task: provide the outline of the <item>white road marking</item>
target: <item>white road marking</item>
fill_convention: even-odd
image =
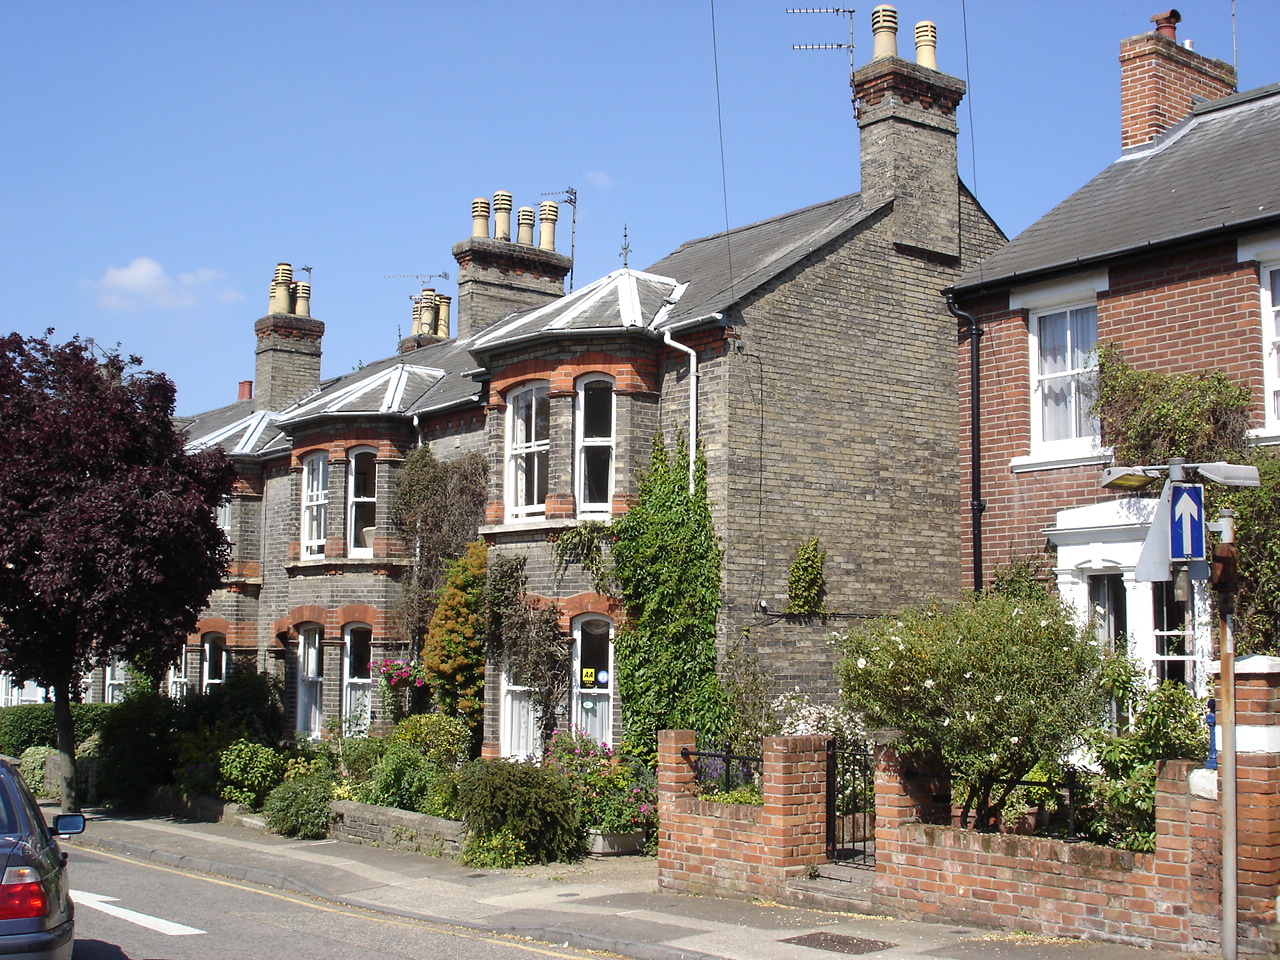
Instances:
[[[87,892],[72,890],[72,897],[75,903],[127,921],[166,935],[177,936],[204,934],[203,930],[154,917],[121,907],[112,905],[119,899]]]

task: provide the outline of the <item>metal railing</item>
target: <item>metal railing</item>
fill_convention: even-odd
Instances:
[[[681,757],[687,762],[692,762],[699,787],[703,792],[729,792],[742,787],[752,787],[759,791],[761,784],[763,757],[733,754],[727,744],[722,752],[697,751],[681,748]]]

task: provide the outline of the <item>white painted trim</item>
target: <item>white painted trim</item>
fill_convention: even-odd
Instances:
[[[1235,661],[1235,672],[1238,677],[1243,674],[1269,674],[1280,673],[1280,657],[1256,654],[1247,656],[1237,657]],[[1221,661],[1215,661],[1209,665],[1209,672],[1214,675],[1221,673]]]
[[[1096,465],[1100,466],[1110,463],[1113,458],[1112,451],[1108,448],[1099,449],[1095,448],[1092,452],[1080,455],[1049,456],[1047,450],[1045,455],[1029,455],[1014,457],[1010,462],[1010,471],[1016,474],[1083,466]],[[1041,447],[1049,447],[1047,443]]]
[[[1280,259],[1280,231],[1272,231],[1266,233],[1258,234],[1248,238],[1243,238],[1237,241],[1237,262],[1272,260]]]
[[[1109,288],[1109,274],[1107,268],[1076,274],[1064,279],[1058,279],[1011,289],[1009,295],[1009,309],[1014,310],[1040,310],[1056,306],[1077,304],[1087,300],[1096,300],[1097,292]]]
[[[1280,754],[1280,725],[1236,724],[1236,753],[1263,754]],[[1221,749],[1221,725],[1215,727],[1215,742],[1219,752]]]

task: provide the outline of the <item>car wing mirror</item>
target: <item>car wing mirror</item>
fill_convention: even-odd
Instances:
[[[58,835],[69,835],[82,833],[85,829],[86,821],[84,814],[76,813],[72,814],[60,814],[53,817],[52,831]]]

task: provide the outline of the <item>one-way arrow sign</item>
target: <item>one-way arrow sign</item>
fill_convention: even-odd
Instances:
[[[1175,561],[1197,560],[1205,558],[1205,530],[1203,501],[1204,489],[1202,485],[1186,484],[1173,484],[1170,518],[1170,558]]]

